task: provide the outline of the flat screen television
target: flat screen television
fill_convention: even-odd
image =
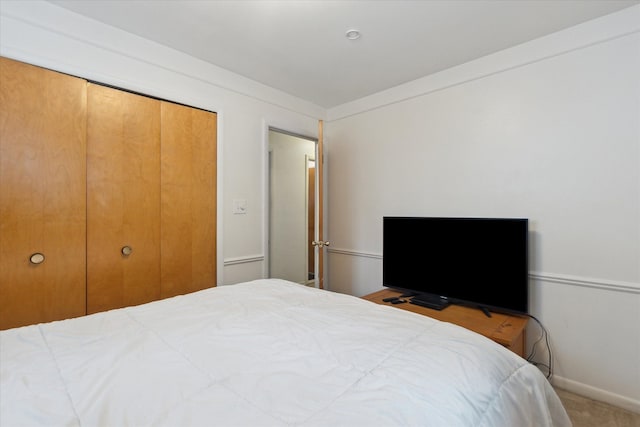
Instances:
[[[400,290],[405,293],[416,294],[414,303],[435,298],[448,303],[471,305],[481,308],[488,314],[488,310],[511,313],[528,313],[528,220],[519,218],[395,217],[383,217],[383,286]]]

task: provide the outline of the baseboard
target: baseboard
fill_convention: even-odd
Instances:
[[[640,401],[584,384],[565,378],[554,375],[552,382],[555,387],[569,391],[591,399],[607,403],[614,406],[640,414]]]

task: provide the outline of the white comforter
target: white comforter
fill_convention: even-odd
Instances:
[[[179,426],[287,426],[383,426],[387,425],[511,427],[571,425],[560,402],[542,374],[527,362],[484,337],[453,325],[345,295],[322,291],[278,280],[263,280],[217,288],[143,305],[74,319],[13,329],[0,332],[0,426],[133,426],[156,425]]]

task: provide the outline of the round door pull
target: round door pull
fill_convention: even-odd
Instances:
[[[44,254],[40,253],[35,253],[31,255],[29,259],[32,264],[36,265],[40,264],[44,262],[45,258]]]
[[[132,248],[129,246],[123,246],[121,250],[122,255],[127,256],[129,256],[132,252]]]

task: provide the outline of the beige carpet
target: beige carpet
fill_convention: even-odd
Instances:
[[[597,401],[560,389],[556,388],[556,392],[562,401],[572,421],[574,427],[640,427],[640,415],[602,402]]]

